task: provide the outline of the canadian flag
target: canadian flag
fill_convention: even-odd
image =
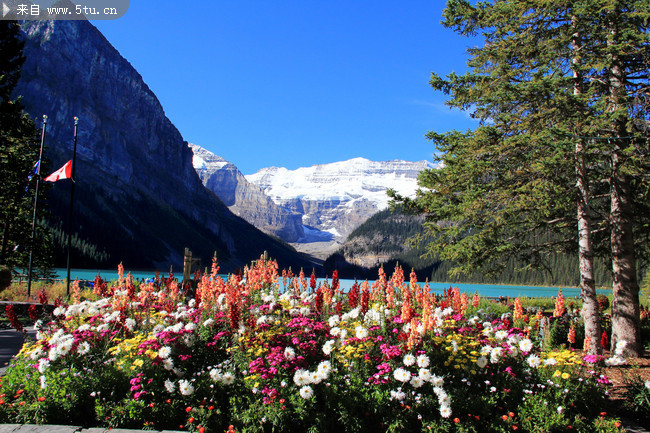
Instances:
[[[62,179],[66,179],[71,178],[72,160],[67,161],[62,167],[44,179],[44,181],[55,182]]]

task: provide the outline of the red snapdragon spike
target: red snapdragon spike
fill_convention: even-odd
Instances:
[[[28,313],[31,321],[35,322],[38,320],[39,316],[37,308],[38,307],[34,304],[33,304],[28,307]]]
[[[39,302],[41,305],[45,305],[48,304],[49,300],[47,294],[44,289],[41,289],[39,292],[38,297],[39,295]]]
[[[601,338],[601,347],[604,348],[608,347],[609,340],[608,335],[606,331],[603,331]]]
[[[355,281],[352,287],[348,293],[348,301],[350,309],[354,309],[357,306],[359,298],[359,285],[356,280]]]
[[[313,268],[312,273],[310,279],[310,287],[312,291],[316,289],[316,280],[315,271]]]
[[[362,284],[361,301],[361,312],[364,314],[368,311],[369,307],[370,293],[367,280]]]
[[[20,332],[24,332],[24,328],[22,324],[18,318],[14,308],[14,304],[7,304],[6,307],[6,314],[8,319],[10,323],[14,329]]]

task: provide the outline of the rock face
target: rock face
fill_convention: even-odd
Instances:
[[[295,242],[304,236],[304,232],[301,219],[302,215],[288,210],[275,204],[258,186],[248,182],[235,165],[207,150],[195,144],[189,144],[194,155],[193,160],[194,168],[205,187],[214,192],[233,213],[241,217],[262,231],[279,237],[288,242]]]
[[[76,234],[88,244],[103,247],[111,257],[105,265],[114,266],[121,261],[127,266],[170,268],[169,264],[181,265],[183,248],[188,247],[208,265],[215,250],[224,271],[235,269],[260,256],[265,250],[282,264],[305,263],[290,247],[271,239],[229,211],[217,197],[203,186],[192,165],[193,154],[179,132],[166,116],[160,103],[138,73],[88,21],[25,21],[22,25],[26,41],[24,53],[27,58],[15,94],[23,96],[23,103],[40,128],[42,113],[49,116],[45,157],[51,161],[50,172],[72,158],[73,116],[80,117],[76,164],[74,227]],[[60,181],[52,186],[49,206],[55,223],[67,219],[70,181]]]
[[[332,240],[342,240],[357,227],[375,213],[388,207],[387,189],[391,188],[403,195],[411,196],[417,188],[417,177],[420,171],[433,165],[425,161],[413,162],[396,160],[381,162],[370,161],[364,158],[355,158],[350,160],[289,170],[285,168],[272,167],[263,169],[254,174],[246,176],[247,180],[257,185],[279,205],[302,215],[302,223],[319,231],[307,231],[307,240],[328,234]]]

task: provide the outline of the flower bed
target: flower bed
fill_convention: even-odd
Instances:
[[[260,260],[247,267],[243,277],[219,278],[216,262],[211,273],[201,277],[193,299],[186,299],[171,276],[161,284],[139,284],[121,276],[111,287],[97,281],[95,301],[85,300],[56,307],[51,322],[37,322],[38,340],[25,345],[0,383],[0,422],[66,424],[85,420],[89,426],[243,432],[458,432],[553,431],[606,432],[620,430],[620,422],[602,411],[608,379],[600,374],[597,357],[582,359],[569,350],[540,350],[536,316],[496,316],[478,308],[479,299],[451,290],[442,298],[417,284],[413,272],[407,282],[399,266],[389,280],[382,270],[376,282],[357,284],[347,293],[341,293],[336,277],[322,282],[285,272],[279,275],[276,262]]]

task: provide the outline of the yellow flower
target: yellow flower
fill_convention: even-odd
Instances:
[[[561,378],[567,380],[565,379],[569,379],[570,375],[570,374],[565,372],[563,374],[562,372]]]

